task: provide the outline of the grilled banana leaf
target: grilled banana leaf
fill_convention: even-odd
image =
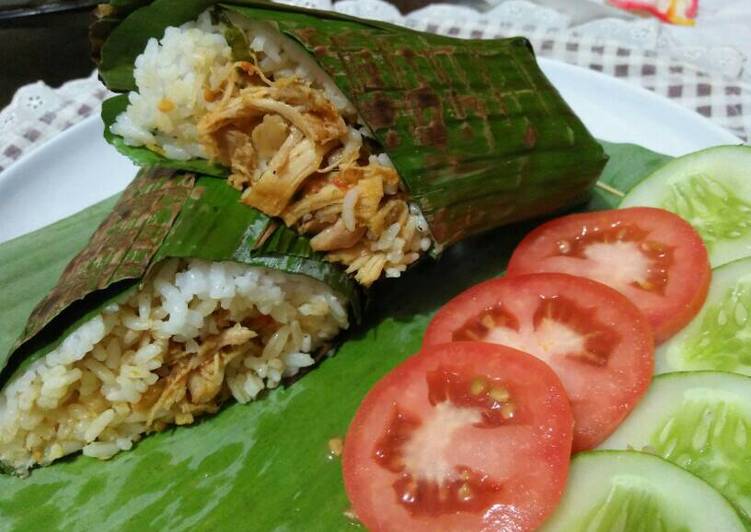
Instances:
[[[292,387],[275,389],[262,401],[230,406],[198,425],[155,434],[105,463],[82,455],[33,472],[27,480],[0,475],[0,528],[12,530],[198,530],[271,530],[346,531],[354,528],[345,513],[349,506],[343,489],[339,461],[328,456],[328,439],[343,435],[360,400],[378,379],[419,347],[424,329],[435,309],[467,286],[500,273],[515,244],[529,227],[517,225],[473,238],[445,252],[440,261],[422,263],[402,281],[384,284],[364,326],[336,354]],[[0,307],[0,353],[10,347],[22,330],[31,307],[55,286],[58,275],[113,207],[111,199],[63,221],[0,246],[0,288],[5,304]],[[650,173],[666,158],[632,145],[605,145],[612,158],[601,177],[606,189],[596,189],[590,208],[612,208],[640,177]]]
[[[270,21],[305,48],[348,97],[393,162],[408,189],[411,199],[420,206],[439,248],[486,229],[551,212],[583,202],[607,160],[604,152],[537,66],[533,50],[526,39],[464,40],[417,32],[400,27],[338,15],[250,1],[224,2],[217,8],[256,21]],[[215,2],[204,0],[173,1],[155,0],[152,4],[134,11],[113,29],[101,48],[100,75],[109,88],[118,91],[134,90],[133,69],[135,58],[151,37],[160,37],[165,27],[189,21]],[[132,148],[107,129],[106,139],[137,163],[196,169],[218,176],[226,175],[226,169],[206,167],[207,161],[172,161],[145,148]],[[104,121],[109,126],[128,103],[122,95],[104,106]]]
[[[161,169],[143,170],[124,192],[112,211],[92,235],[85,247],[67,264],[55,286],[28,316],[24,330],[13,347],[0,353],[0,387],[13,375],[46,354],[71,332],[107,304],[127,298],[153,267],[169,258],[194,258],[212,261],[232,261],[310,277],[325,283],[349,302],[355,321],[360,319],[360,295],[354,282],[333,264],[323,261],[311,248],[307,240],[255,210],[240,204],[238,191],[213,178]]]

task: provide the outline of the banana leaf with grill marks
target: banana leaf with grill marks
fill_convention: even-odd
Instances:
[[[162,432],[144,439],[134,449],[105,462],[81,455],[32,472],[28,479],[0,475],[0,530],[154,530],[350,530],[354,527],[345,515],[348,505],[342,485],[339,462],[328,457],[328,439],[343,435],[359,402],[374,382],[418,348],[430,316],[440,305],[468,286],[501,273],[514,245],[533,224],[512,226],[477,236],[447,251],[439,261],[420,264],[402,280],[382,286],[365,322],[341,347],[337,353],[292,386],[273,390],[263,399],[247,405],[233,404],[198,425]],[[0,309],[0,353],[9,349],[21,333],[32,306],[53,289],[61,272],[116,204],[113,198],[44,229],[0,245],[0,289],[5,303]],[[640,178],[670,159],[633,145],[605,145],[611,158],[601,180],[609,191],[597,189],[587,209],[613,208]]]
[[[606,161],[605,153],[539,69],[527,39],[465,40],[421,33],[396,26],[339,15],[251,1],[222,2],[216,9],[255,21],[269,21],[305,48],[351,101],[397,169],[412,200],[422,209],[439,249],[468,236],[513,221],[537,216],[584,202]],[[114,91],[134,91],[133,64],[149,38],[161,36],[165,27],[181,25],[216,3],[206,0],[159,0],[133,11],[116,25],[95,26],[100,37],[111,31],[98,52],[101,79]],[[196,170],[222,177],[227,171],[206,160],[174,161],[142,147],[131,147],[107,128],[106,139],[139,164]],[[127,105],[127,96],[120,95],[104,105],[103,119],[108,127]]]
[[[34,362],[47,354],[75,330],[109,304],[123,301],[132,295],[151,270],[167,259],[201,259],[209,261],[230,261],[308,277],[324,283],[348,302],[353,321],[359,322],[362,310],[359,288],[344,272],[311,250],[308,240],[259,212],[239,203],[239,192],[213,178],[161,169],[143,170],[129,186],[83,248],[66,266],[55,285],[30,313],[23,331],[11,347],[4,340],[0,354],[0,388],[23,372]],[[329,347],[324,347],[317,355],[322,355]]]

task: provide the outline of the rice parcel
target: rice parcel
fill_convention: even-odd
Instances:
[[[113,263],[131,269],[126,277],[139,277],[138,271],[148,272],[139,284],[106,303],[63,338],[49,353],[16,369],[0,391],[0,467],[24,476],[33,466],[45,465],[80,450],[84,455],[105,459],[129,448],[145,434],[193,422],[199,416],[216,412],[227,400],[246,403],[312,364],[339,332],[348,327],[349,297],[321,280],[326,276],[303,275],[284,264],[301,258],[302,250],[285,259],[282,247],[265,250],[266,255],[235,260],[209,260],[189,257],[163,258],[157,253],[178,253],[193,246],[215,256],[221,248],[210,246],[215,237],[227,238],[227,230],[212,228],[239,208],[246,221],[233,219],[238,244],[228,249],[260,249],[269,232],[268,218],[237,203],[237,193],[214,178],[206,178],[184,192],[184,201],[174,222],[164,223],[164,206],[176,202],[174,190],[157,187],[175,182],[167,176],[158,182],[141,175],[126,191],[119,204],[77,258],[69,266],[55,289],[29,319],[55,305],[56,293],[69,294],[77,284],[89,287],[67,299],[72,302],[91,292],[90,269],[111,285]],[[133,244],[121,254],[124,229],[133,231]],[[182,228],[209,227],[203,241]],[[305,262],[308,271],[323,263],[311,255]],[[145,257],[141,268],[132,272],[132,258]],[[232,193],[227,197],[211,194],[211,189]],[[157,247],[148,246],[155,234]],[[222,201],[232,208],[221,211]],[[280,264],[277,269],[259,264]]]
[[[260,1],[150,0],[132,10],[114,2],[92,30],[102,79],[111,90],[122,93],[104,102],[105,139],[138,164],[200,171],[223,178],[242,192],[241,201],[281,220],[298,233],[311,237],[311,245],[332,262],[344,264],[357,281],[367,287],[381,277],[397,276],[427,252],[437,256],[444,248],[477,233],[586,202],[608,156],[539,68],[530,42],[522,37],[484,40],[451,38],[378,22]]]
[[[144,146],[177,161],[198,158],[214,160],[231,169],[230,184],[243,192],[242,201],[270,215],[279,216],[299,233],[310,235],[312,248],[325,253],[328,260],[345,264],[361,284],[368,286],[383,275],[395,278],[432,246],[427,224],[416,205],[409,205],[402,182],[386,154],[376,152],[367,141],[370,133],[357,116],[351,103],[300,45],[275,30],[270,24],[234,17],[232,28],[214,22],[206,11],[194,22],[167,28],[161,40],[151,39],[135,63],[134,76],[138,90],[129,93],[129,104],[110,129],[131,146]],[[234,51],[225,35],[234,35]]]

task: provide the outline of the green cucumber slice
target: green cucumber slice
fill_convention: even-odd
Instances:
[[[751,258],[732,262],[714,270],[708,296],[699,314],[680,332],[658,348],[655,354],[655,373],[659,374],[678,371],[717,370],[751,375],[751,291]]]
[[[690,222],[703,238],[709,252],[711,265],[715,267],[740,258],[751,256],[751,146],[721,146],[700,151],[672,160],[643,180],[627,194],[619,207],[646,206],[659,207],[672,211]]]
[[[634,449],[648,451],[680,466],[706,481],[724,495],[747,520],[751,515],[751,413],[751,378],[735,374],[719,372],[689,372],[667,374],[656,377],[647,394],[616,432],[600,445],[599,449]]]
[[[545,532],[691,532],[721,531],[726,532],[745,531],[742,520],[727,500],[705,482],[688,472],[654,455],[635,451],[594,451],[576,455],[572,462],[566,491],[557,510],[541,529]]]

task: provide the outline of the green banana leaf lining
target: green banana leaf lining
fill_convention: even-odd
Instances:
[[[514,246],[534,224],[517,224],[480,235],[448,250],[438,261],[424,261],[402,279],[382,285],[363,326],[353,331],[334,357],[326,360],[292,386],[275,390],[250,405],[234,404],[196,425],[148,436],[133,449],[104,463],[81,455],[33,472],[27,480],[0,475],[0,530],[34,530],[42,526],[47,530],[232,530],[345,531],[354,528],[344,513],[348,508],[339,462],[328,457],[328,439],[343,435],[358,404],[375,381],[420,347],[423,331],[435,309],[467,286],[501,273]],[[0,353],[11,346],[20,333],[32,306],[52,289],[61,271],[115,204],[109,200],[46,228],[0,246],[0,290],[6,301],[0,309]],[[605,144],[611,159],[601,178],[611,192],[597,189],[586,209],[595,210],[616,207],[621,195],[668,158],[636,146]]]

